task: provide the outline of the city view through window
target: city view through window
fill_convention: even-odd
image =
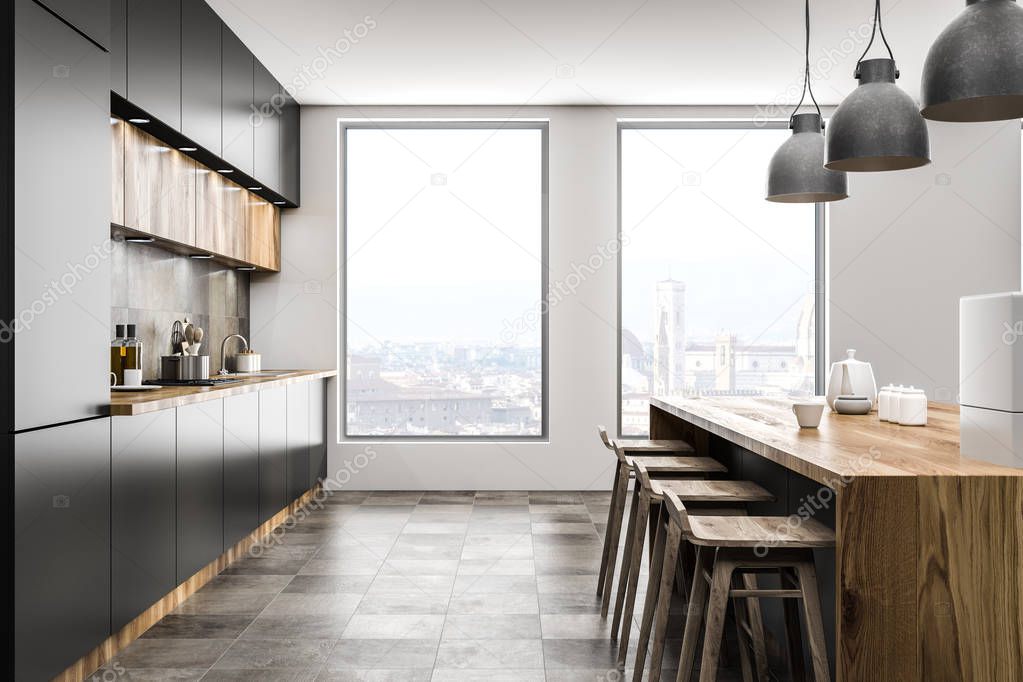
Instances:
[[[543,131],[538,128],[347,128],[345,138],[345,338],[346,342],[345,419],[347,436],[446,437],[518,437],[543,435],[543,317],[540,313],[543,290]]]
[[[642,436],[648,433],[649,396],[796,395],[813,394],[815,386],[815,205],[775,204],[764,200],[765,169],[774,151],[791,133],[786,129],[625,129],[621,133],[622,296],[621,305],[621,435]]]

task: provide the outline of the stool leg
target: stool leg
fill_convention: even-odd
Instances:
[[[747,645],[747,639],[752,647],[753,638],[746,598],[734,597],[733,602],[740,662],[743,682],[754,682],[753,675],[753,665]],[[732,574],[731,587],[738,589],[744,585],[744,577],[737,571]]]
[[[613,484],[606,525],[604,543],[597,584],[597,595],[602,596],[608,564],[608,556],[612,546],[612,529],[615,524],[617,514],[619,491],[619,482],[622,465],[621,462],[616,460],[615,474],[613,480]]]
[[[632,492],[632,503],[629,507],[629,527],[625,534],[625,542],[622,553],[622,569],[618,575],[618,591],[615,598],[615,609],[612,615],[612,639],[618,639],[618,627],[622,617],[622,604],[625,600],[625,583],[629,577],[629,567],[633,564],[629,559],[632,555],[632,546],[636,544],[636,533],[642,533],[642,529],[636,530],[636,520],[639,516],[639,492],[642,488],[636,480],[635,488]],[[603,594],[606,600],[611,598],[611,589]],[[607,616],[606,612],[601,616]]]
[[[616,487],[618,491],[615,510],[615,518],[611,528],[612,532],[608,546],[608,561],[605,573],[605,582],[603,586],[601,616],[606,618],[610,601],[610,595],[617,560],[621,530],[623,523],[624,511],[628,490],[629,470],[624,466],[620,466]],[[634,515],[634,510],[630,517],[630,527],[629,534],[631,534],[631,519]],[[629,535],[625,536],[627,543]],[[633,500],[633,508],[635,505],[635,500]]]
[[[830,669],[828,661],[826,643],[815,566],[812,560],[797,564],[796,569],[802,595],[803,607],[806,619],[811,658],[816,682],[830,682]]]
[[[752,634],[752,641],[757,682],[769,682],[769,669],[766,648],[766,639],[764,630],[762,613],[759,599],[755,598],[745,599],[750,630]],[[743,579],[744,588],[754,590],[758,588],[757,576],[753,574],[744,574]]]
[[[653,621],[653,613],[660,597],[661,574],[664,559],[667,530],[667,516],[662,507],[659,513],[656,525],[656,535],[653,547],[653,557],[651,561],[649,578],[637,651],[635,680],[640,681]]]
[[[649,682],[659,682],[668,625],[673,583],[675,579],[675,573],[674,568],[678,561],[678,556],[681,539],[681,528],[669,522],[668,535],[664,552],[657,603],[655,612],[654,641],[650,657],[650,665]],[[636,675],[633,682],[641,682],[642,668],[637,662]]]
[[[803,655],[803,644],[800,614],[800,606],[797,600],[791,599],[783,599],[784,619],[790,670],[793,682],[806,682],[807,679]],[[783,569],[779,571],[783,588],[789,588],[798,587],[798,583],[789,569]]]
[[[618,639],[620,627],[625,627],[621,632],[621,641],[619,655],[620,662],[624,662],[631,625],[632,613],[644,549],[646,531],[650,508],[649,498],[643,490],[641,485],[637,479],[637,493],[639,500],[633,536],[628,556],[623,556],[622,572],[617,590],[617,595],[612,627],[612,639]]]
[[[731,578],[735,565],[733,561],[719,556],[715,562],[707,608],[703,653],[701,661],[700,682],[715,682],[721,651]]]
[[[695,663],[696,651],[699,643],[700,631],[706,609],[709,587],[705,574],[712,568],[714,561],[715,549],[698,545],[696,549],[696,558],[689,598],[687,606],[682,648],[676,682],[690,682]]]

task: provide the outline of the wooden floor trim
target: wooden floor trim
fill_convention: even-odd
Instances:
[[[216,559],[201,569],[126,625],[54,678],[54,682],[83,682],[99,668],[108,662],[151,627],[210,581],[236,560],[244,556],[252,546],[262,541],[316,496],[321,487],[319,483]]]

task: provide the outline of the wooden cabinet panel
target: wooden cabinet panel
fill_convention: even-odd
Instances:
[[[197,166],[195,161],[134,126],[125,125],[125,198],[124,225],[183,244],[194,244],[196,227],[196,211],[195,190]]]
[[[242,262],[246,262],[248,242],[246,224],[247,203],[250,195],[245,189],[229,181],[219,173],[204,169],[198,174],[197,191],[197,214],[195,247]]]
[[[246,224],[248,233],[247,252],[244,260],[250,264],[276,272],[280,271],[280,211],[276,206],[254,195],[249,194],[246,207]]]
[[[111,119],[111,180],[112,184],[111,201],[111,222],[120,225],[125,225],[125,174],[125,132],[128,125],[119,119]]]

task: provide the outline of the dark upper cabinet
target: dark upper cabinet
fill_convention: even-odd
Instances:
[[[15,570],[14,605],[15,680],[49,680],[102,642],[110,633],[110,419],[103,418],[9,436],[14,442],[14,532],[11,550]]]
[[[284,101],[281,95],[281,86],[272,75],[258,60],[254,60],[254,92],[252,120],[254,139],[254,175],[265,187],[279,192],[281,167],[280,154],[281,150],[280,135]]]
[[[123,97],[127,98],[127,6],[128,0],[110,0],[110,43],[109,47],[110,59],[110,90]]]
[[[224,552],[254,530],[259,524],[259,395],[257,391],[224,398]]]
[[[309,382],[309,478],[308,489],[327,477],[326,389],[327,379]]]
[[[254,58],[242,42],[226,25],[222,25],[222,140],[223,158],[229,163],[248,174],[253,175],[253,145],[254,135],[253,121],[255,117],[253,110]]]
[[[310,399],[310,382],[300,382],[287,385],[287,499],[289,503],[300,497],[309,488],[309,467],[310,457],[309,453]]]
[[[281,147],[280,156],[280,182],[281,186],[278,191],[286,199],[296,205],[300,205],[300,107],[296,101],[282,89],[284,100],[281,117],[280,143]]]
[[[101,360],[109,351],[109,330],[96,320],[110,320],[110,259],[98,256],[108,235],[111,215],[111,150],[109,114],[109,55],[33,1],[15,1],[14,98],[10,105],[14,119],[14,251],[6,255],[8,268],[13,263],[13,306],[22,324],[13,341],[0,334],[0,342],[12,341],[14,351],[14,424],[3,424],[4,430],[32,428],[105,414],[109,404],[109,370]],[[77,273],[73,288],[54,287],[71,272]]]
[[[105,49],[109,49],[111,42],[111,9],[109,0],[41,0],[41,4],[100,46]]]
[[[286,486],[287,432],[288,419],[287,410],[287,387],[281,387],[264,389],[259,392],[260,402],[259,431],[259,522],[264,523],[287,505],[285,497]]]
[[[181,129],[181,0],[129,0],[127,16],[127,99],[173,129]]]
[[[117,631],[176,587],[175,535],[176,417],[174,408],[148,414],[111,417],[111,545],[112,591],[111,606],[112,630]]]
[[[204,0],[181,0],[181,132],[204,148],[218,156],[222,155],[222,92],[221,45],[222,21]]]
[[[177,529],[177,583],[182,582],[219,556],[223,550],[223,488],[224,480],[223,461],[224,445],[223,400],[219,399],[177,408],[177,502],[176,507]]]

